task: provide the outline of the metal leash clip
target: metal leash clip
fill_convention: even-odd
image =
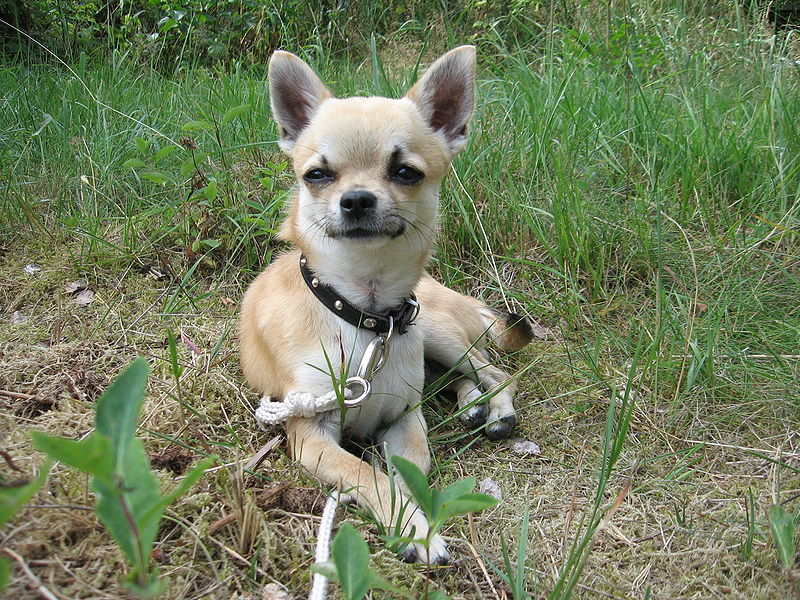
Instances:
[[[389,316],[390,328],[388,334],[376,336],[368,345],[363,355],[356,374],[348,378],[345,383],[345,388],[351,391],[352,397],[344,400],[344,405],[349,408],[359,406],[369,398],[372,392],[371,385],[372,378],[384,366],[389,354],[389,341],[392,336],[394,327],[393,319]]]

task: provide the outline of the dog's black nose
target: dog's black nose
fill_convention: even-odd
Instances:
[[[362,189],[349,190],[342,194],[340,201],[341,210],[343,215],[350,220],[357,220],[374,211],[377,202],[377,198],[372,192]]]

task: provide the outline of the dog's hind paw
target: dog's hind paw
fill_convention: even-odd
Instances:
[[[486,425],[485,430],[487,437],[491,440],[498,440],[507,438],[510,436],[516,425],[516,417],[514,414],[510,414],[491,422]]]
[[[479,404],[475,404],[461,413],[460,417],[463,422],[469,426],[476,427],[484,424],[488,416],[488,405],[484,403]]]
[[[423,544],[417,543],[410,543],[400,552],[400,556],[403,561],[409,563],[417,562],[418,563],[436,565],[447,565],[450,561],[450,556],[447,548],[447,544],[441,536],[435,535],[431,540],[427,549]]]

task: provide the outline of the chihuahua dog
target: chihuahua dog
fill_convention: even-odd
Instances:
[[[464,147],[474,104],[475,48],[464,45],[441,56],[401,100],[378,97],[335,98],[308,65],[291,53],[276,51],[269,64],[271,107],[280,132],[279,146],[290,158],[299,183],[280,234],[297,248],[280,256],[251,284],[242,302],[240,330],[241,367],[249,383],[258,391],[279,399],[294,389],[320,396],[330,392],[336,381],[355,374],[358,360],[379,335],[392,347],[379,371],[375,370],[369,399],[357,408],[347,408],[287,420],[287,433],[292,456],[322,482],[340,487],[389,529],[417,539],[427,539],[429,528],[424,514],[405,497],[402,480],[395,489],[387,474],[341,447],[342,436],[377,441],[387,456],[404,456],[426,473],[431,465],[426,425],[420,404],[425,375],[424,357],[452,373],[450,386],[456,393],[463,417],[478,427],[484,421],[487,435],[494,439],[508,436],[515,425],[512,377],[491,364],[484,348],[489,340],[505,350],[516,350],[530,341],[531,329],[524,317],[502,313],[438,284],[425,270],[437,231],[439,186],[453,158]],[[445,541],[437,535],[426,545],[410,542],[402,553],[406,560],[443,564],[449,559]],[[489,396],[489,407],[478,401]]]

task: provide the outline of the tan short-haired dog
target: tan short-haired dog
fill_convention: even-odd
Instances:
[[[389,476],[340,447],[341,436],[378,441],[387,456],[405,456],[427,473],[430,463],[427,430],[420,404],[424,380],[423,356],[458,374],[452,383],[466,419],[477,425],[486,420],[486,433],[493,439],[508,436],[515,424],[512,396],[515,385],[507,374],[490,364],[484,350],[488,337],[503,349],[514,350],[530,341],[530,327],[523,318],[494,311],[478,301],[445,288],[425,272],[437,228],[439,185],[454,156],[463,148],[474,103],[475,48],[462,45],[439,58],[403,98],[362,97],[335,99],[307,64],[288,52],[276,52],[270,60],[269,76],[272,111],[280,129],[280,148],[290,156],[299,184],[280,235],[298,248],[282,255],[252,283],[243,300],[240,336],[242,369],[255,389],[280,400],[294,389],[324,396],[342,373],[352,376],[369,343],[391,330],[391,353],[371,382],[372,396],[358,407],[287,420],[287,432],[294,457],[322,482],[339,486],[392,530],[404,505],[401,528],[418,539],[427,537],[428,525],[423,514],[404,498],[394,504]],[[404,552],[405,559],[439,563],[449,560],[445,542],[437,535],[428,547],[411,543]],[[475,401],[485,392],[490,392],[489,410]]]

